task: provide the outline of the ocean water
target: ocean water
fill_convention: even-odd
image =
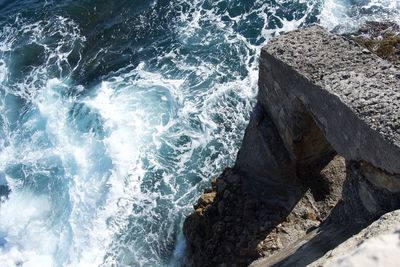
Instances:
[[[116,1],[94,0],[0,0],[0,266],[179,266],[185,254],[185,242],[181,229],[183,221],[202,190],[209,186],[210,180],[234,162],[257,93],[258,55],[261,48],[272,37],[296,28],[316,23],[340,32],[356,29],[364,20],[392,20],[400,23],[400,0],[192,0],[122,0]]]

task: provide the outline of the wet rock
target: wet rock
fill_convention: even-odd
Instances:
[[[357,31],[353,33],[347,34],[345,36],[350,39],[354,41],[367,49],[366,51],[370,51],[374,53],[380,57],[389,61],[395,64],[400,64],[400,27],[398,24],[391,22],[378,22],[368,21]],[[388,68],[385,65],[383,69]]]

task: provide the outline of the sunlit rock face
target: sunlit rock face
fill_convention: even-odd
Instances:
[[[383,59],[346,37],[333,34],[318,26],[296,30],[271,40],[261,51],[260,57],[258,102],[253,112],[234,166],[223,173],[195,206],[196,212],[188,217],[183,228],[187,238],[191,262],[196,266],[213,266],[226,264],[230,266],[246,266],[258,258],[263,258],[253,263],[253,266],[304,266],[310,264],[387,212],[400,208],[400,124],[400,71],[398,67]]]
[[[335,267],[336,266],[363,266],[367,267],[378,266],[398,266],[398,255],[400,251],[400,227],[399,223],[400,215],[400,211],[397,210],[392,212],[387,213],[356,235],[355,235],[344,242],[334,249],[325,254],[322,258],[311,264],[312,267],[323,266]]]

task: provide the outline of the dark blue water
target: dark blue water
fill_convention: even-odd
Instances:
[[[180,226],[200,193],[223,168],[233,163],[253,105],[257,89],[257,54],[268,39],[285,31],[317,22],[331,29],[341,24],[341,31],[356,27],[365,19],[379,20],[389,18],[399,22],[399,3],[395,1],[296,0],[262,1],[255,0],[185,1],[146,1],[132,0],[106,1],[96,0],[86,1],[0,0],[0,266],[177,266],[183,259],[185,247]]]

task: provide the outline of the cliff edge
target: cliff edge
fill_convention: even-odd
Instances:
[[[330,33],[317,25],[309,28],[296,30],[273,39],[261,50],[260,61],[258,101],[254,109],[234,166],[216,179],[195,206],[195,212],[188,216],[184,224],[184,233],[188,242],[189,261],[194,266],[251,266],[304,266],[314,262],[387,212],[400,208],[400,71],[399,67],[379,57],[350,39]]]

